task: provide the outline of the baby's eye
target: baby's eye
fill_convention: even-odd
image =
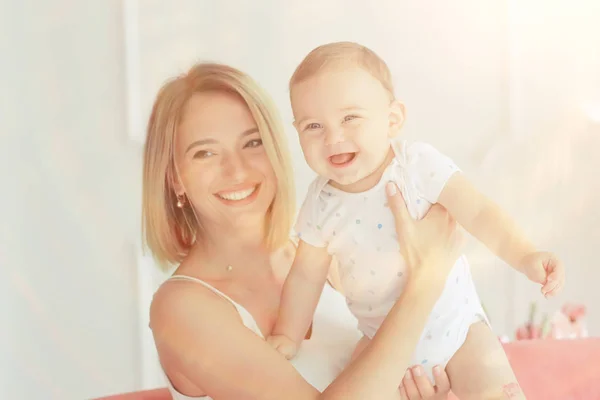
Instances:
[[[321,127],[320,124],[316,123],[309,123],[305,128],[305,130],[312,130],[319,129]]]
[[[348,115],[344,117],[344,122],[347,122],[355,119],[359,117],[355,115]]]

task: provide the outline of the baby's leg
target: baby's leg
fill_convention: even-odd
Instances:
[[[450,379],[451,389],[461,400],[475,399],[479,400],[498,399],[507,400],[526,399],[517,381],[501,344],[488,325],[483,322],[478,322],[471,326],[465,342],[452,358],[447,365],[446,371]]]

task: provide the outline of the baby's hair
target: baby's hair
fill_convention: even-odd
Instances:
[[[352,42],[335,42],[319,46],[312,50],[303,60],[296,69],[290,80],[289,89],[291,94],[294,86],[317,74],[327,67],[335,65],[346,65],[353,64],[362,68],[378,80],[389,94],[391,99],[395,99],[391,73],[386,63],[374,52],[365,46]]]

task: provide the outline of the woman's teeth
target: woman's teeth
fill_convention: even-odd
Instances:
[[[224,192],[218,193],[218,196],[224,199],[236,201],[245,199],[249,196],[256,190],[256,185],[255,187],[248,189],[240,191],[230,192]]]

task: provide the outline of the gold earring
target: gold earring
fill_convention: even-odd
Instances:
[[[183,194],[179,195],[176,195],[177,199],[177,207],[181,209],[182,208],[184,207],[185,203],[185,195]]]

